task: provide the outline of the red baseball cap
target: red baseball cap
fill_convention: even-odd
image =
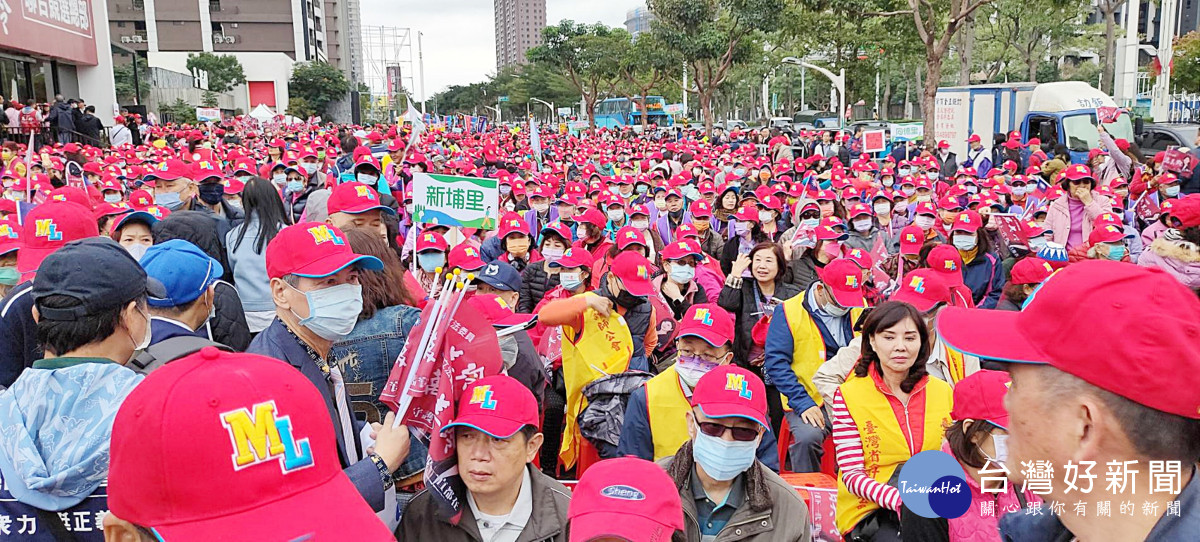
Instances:
[[[495,327],[508,327],[528,324],[535,316],[531,314],[519,314],[500,297],[494,294],[480,294],[476,293],[467,299],[467,303]]]
[[[1088,166],[1081,164],[1077,164],[1070,166],[1062,172],[1062,176],[1068,181],[1073,181],[1087,179],[1094,180],[1094,178],[1091,170]]]
[[[393,536],[372,512],[342,469],[337,455],[336,432],[319,393],[301,373],[282,361],[260,355],[224,352],[210,347],[156,369],[126,397],[113,422],[108,504],[114,516],[151,529],[162,539],[176,541],[225,539],[320,539],[393,540]]]
[[[710,418],[719,418],[738,417],[754,421],[765,427],[769,427],[767,419],[767,402],[765,386],[761,379],[745,368],[730,363],[714,368],[702,376],[698,381],[691,397],[691,405],[700,409],[701,413]]]
[[[848,308],[865,308],[867,304],[862,289],[862,269],[850,259],[840,258],[832,261],[823,268],[818,269],[818,273],[822,282],[840,306]]]
[[[962,231],[973,234],[977,232],[982,225],[982,219],[978,212],[972,210],[968,210],[960,213],[956,216],[950,230],[951,232],[958,231]]]
[[[678,226],[675,233],[676,239],[691,239],[696,240],[700,235],[693,224],[684,223]]]
[[[144,209],[154,204],[154,199],[150,192],[144,189],[140,189],[132,192],[129,196],[128,203],[129,201],[130,206],[136,210]]]
[[[1116,225],[1108,224],[1092,230],[1088,238],[1088,245],[1093,246],[1102,243],[1115,243],[1123,241],[1125,237],[1123,229]]]
[[[443,252],[448,252],[449,246],[443,235],[437,232],[430,231],[426,231],[419,234],[415,244],[415,252],[420,253],[431,250]]]
[[[11,217],[0,221],[0,257],[18,250],[23,246],[20,239],[21,226],[17,224],[16,220]]]
[[[24,218],[23,231],[18,235],[24,243],[17,255],[17,270],[22,273],[29,273],[37,270],[45,258],[69,242],[99,235],[98,227],[90,209],[71,201],[49,201],[35,207]]]
[[[1173,202],[1171,208],[1171,217],[1178,219],[1181,223],[1180,227],[1184,228],[1200,226],[1200,195],[1189,195]]]
[[[1040,258],[1030,256],[1017,261],[1012,267],[1009,282],[1011,284],[1039,284],[1051,276],[1055,270],[1048,262]]]
[[[673,481],[663,468],[653,462],[634,457],[620,457],[599,462],[588,468],[574,489],[568,511],[570,530],[569,542],[586,542],[600,538],[612,537],[643,542],[669,542],[675,531],[685,530],[680,494]]]
[[[927,265],[932,270],[940,274],[951,289],[964,285],[962,273],[963,266],[961,256],[955,247],[947,244],[940,244],[931,249],[926,258]]]
[[[925,237],[925,232],[919,226],[913,225],[908,225],[900,232],[900,254],[905,255],[918,255],[924,243]]]
[[[591,269],[594,263],[594,259],[590,252],[584,249],[571,247],[567,249],[559,260],[549,263],[550,267],[567,268],[573,268],[584,267]]]
[[[698,200],[691,203],[689,207],[689,212],[693,218],[711,218],[712,212],[710,204],[704,200]]]
[[[467,271],[473,271],[481,269],[486,265],[482,259],[478,249],[466,243],[461,243],[451,249],[447,257],[447,263],[450,268],[458,268]]]
[[[646,247],[647,243],[645,237],[641,231],[631,226],[624,226],[617,232],[615,241],[618,250],[623,250],[632,245],[638,245]]]
[[[714,347],[732,343],[735,337],[734,320],[726,310],[713,303],[691,305],[679,323],[677,338],[688,336],[694,336],[702,339]]]
[[[383,263],[373,256],[355,254],[345,238],[343,232],[334,226],[323,223],[305,222],[283,228],[268,244],[265,255],[266,265],[269,278],[278,278],[289,274],[313,278],[326,277],[337,273],[349,266],[356,265],[368,270],[379,271],[383,269]]]
[[[192,173],[192,168],[181,160],[177,159],[168,159],[161,163],[155,168],[149,170],[143,177],[143,181],[149,181],[157,179],[166,180],[172,180],[189,177]]]
[[[977,134],[972,134],[967,138],[966,142],[971,143],[980,142],[981,140],[980,136]]]
[[[1020,312],[948,308],[937,318],[938,335],[957,350],[983,358],[1012,363],[1047,364],[1101,388],[1147,407],[1192,419],[1200,419],[1200,401],[1195,394],[1177,391],[1200,389],[1200,306],[1200,298],[1170,275],[1158,269],[1105,260],[1087,260],[1067,266],[1042,284]],[[1154,322],[1153,338],[1145,335],[1145,322]]]
[[[441,429],[443,433],[454,427],[467,427],[475,429],[499,439],[506,439],[512,437],[526,425],[539,426],[538,405],[531,391],[518,381],[508,375],[494,375],[478,379],[467,387],[459,400],[457,415],[452,422]]]
[[[327,205],[329,214],[341,212],[352,214],[358,214],[376,210],[393,215],[397,212],[390,207],[381,203],[378,193],[373,188],[358,182],[351,183],[347,182],[334,187],[329,195]]]
[[[1005,429],[1009,427],[1009,416],[1004,403],[1005,396],[1011,386],[1011,377],[1004,371],[981,369],[958,382],[953,389],[953,407],[951,414],[952,420],[959,421],[969,419],[986,421]]]
[[[660,253],[663,260],[680,260],[690,255],[698,259],[703,258],[703,253],[696,241],[691,239],[685,239],[670,244],[663,248]]]
[[[953,300],[951,292],[941,275],[929,269],[916,269],[904,276],[899,290],[890,297],[890,301],[898,301],[912,304],[919,312],[928,312],[940,303],[951,304]]]
[[[588,223],[593,225],[602,230],[607,226],[607,220],[605,215],[598,210],[593,208],[588,208],[583,213],[577,214],[574,218],[577,223]]]
[[[613,261],[610,267],[611,273],[621,280],[623,288],[633,295],[638,296],[647,296],[655,292],[650,280],[654,267],[650,261],[640,254],[635,252],[627,251],[619,254]]]

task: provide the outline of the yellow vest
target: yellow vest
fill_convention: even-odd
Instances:
[[[840,388],[845,404],[857,427],[862,444],[865,471],[867,475],[881,484],[887,484],[897,467],[921,451],[940,449],[945,427],[951,423],[950,414],[953,403],[952,388],[938,378],[926,377],[923,392],[911,395],[907,407],[909,414],[918,415],[923,411],[923,434],[919,449],[911,451],[904,433],[887,397],[879,390],[873,377],[858,377],[852,374]],[[879,504],[850,493],[839,473],[836,520],[839,532],[847,533],[870,513],[879,508]]]
[[[947,376],[952,384],[956,384],[967,376],[963,353],[948,346],[945,347],[947,365],[949,374]]]
[[[674,365],[660,373],[645,383],[648,416],[653,442],[653,460],[657,461],[665,457],[674,456],[681,446],[690,439],[687,428],[686,415],[692,408],[684,393]]]
[[[614,309],[607,318],[602,318],[595,310],[586,309],[582,316],[582,329],[577,331],[570,326],[563,326],[562,355],[562,366],[566,390],[566,403],[564,434],[559,453],[559,457],[566,468],[572,467],[577,459],[582,440],[577,421],[578,416],[586,406],[587,402],[582,393],[583,387],[600,377],[625,372],[628,368],[632,350],[632,338],[626,321]],[[596,296],[589,292],[581,295]]]
[[[826,360],[826,348],[819,329],[803,305],[806,291],[783,302],[784,312],[793,340],[793,350],[791,367],[801,384],[817,406],[823,405],[823,400],[812,381],[812,377]],[[863,311],[862,309],[852,308],[850,314],[851,324],[858,321]],[[784,408],[788,409],[787,397],[783,397],[782,403]],[[854,336],[860,335],[860,331],[854,330]]]

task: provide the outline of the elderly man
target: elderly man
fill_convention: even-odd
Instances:
[[[494,375],[477,380],[465,390],[459,402],[456,417],[441,430],[454,432],[458,471],[466,489],[465,494],[457,496],[465,502],[460,519],[455,523],[439,514],[435,502],[427,490],[418,494],[406,509],[396,534],[399,540],[453,542],[511,542],[519,540],[563,542],[567,540],[566,525],[570,494],[563,485],[530,464],[538,454],[544,437],[538,430],[539,411],[533,394],[517,380],[505,375]]]
[[[332,189],[327,205],[328,211],[327,223],[342,230],[357,228],[376,234],[382,239],[386,240],[387,228],[384,220],[385,216],[397,216],[397,211],[381,203],[379,194],[375,189],[360,183],[344,183]]]
[[[1045,281],[1020,312],[946,308],[938,321],[939,334],[951,346],[980,357],[1007,363],[1013,382],[1005,401],[1010,417],[1007,464],[1015,477],[1048,502],[1066,503],[1067,510],[1057,514],[1007,514],[999,523],[1004,540],[1068,541],[1121,540],[1194,540],[1200,529],[1200,483],[1196,480],[1195,465],[1200,453],[1200,345],[1200,299],[1166,273],[1119,262],[1091,260],[1071,265]],[[1120,513],[1125,501],[1136,503],[1134,513]],[[1148,334],[1144,322],[1154,322],[1152,334]]]
[[[341,231],[327,224],[309,222],[292,225],[280,231],[266,247],[265,261],[277,317],[250,345],[247,351],[286,361],[306,376],[321,393],[336,432],[339,458],[346,473],[365,500],[377,511],[385,509],[385,492],[393,486],[392,473],[399,467],[407,452],[408,434],[404,427],[392,429],[394,415],[389,413],[383,423],[374,427],[376,438],[372,452],[364,453],[362,423],[354,419],[348,400],[341,371],[327,359],[332,345],[352,330],[362,309],[362,295],[358,277],[361,270],[382,270],[382,262],[373,257],[355,254]]]

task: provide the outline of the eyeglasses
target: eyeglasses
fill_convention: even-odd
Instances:
[[[678,356],[683,357],[692,357],[708,363],[719,364],[725,359],[728,354],[718,356],[714,356],[706,354],[697,354],[687,350],[677,349]]]
[[[713,422],[698,422],[698,426],[701,432],[711,437],[722,438],[727,430],[735,441],[746,442],[755,440],[759,434],[756,428],[733,427]]]

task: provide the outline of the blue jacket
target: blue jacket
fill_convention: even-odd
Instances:
[[[654,454],[654,445],[648,413],[645,385],[631,392],[627,404],[617,453],[618,457],[633,456],[652,461]],[[758,460],[775,472],[779,471],[777,440],[768,426],[762,437],[757,452]]]
[[[1005,277],[1002,263],[995,253],[980,254],[970,263],[964,265],[962,272],[965,286],[971,290],[974,303],[978,308],[987,309],[994,309],[998,302],[1005,284]]]
[[[792,368],[794,345],[792,332],[785,314],[783,303],[775,308],[766,337],[763,369],[766,382],[772,385],[787,398],[789,405],[793,412],[800,413],[817,405],[799,381]],[[830,332],[820,319],[814,319],[826,347],[826,361],[834,356],[840,348],[839,343],[833,341]],[[848,344],[853,338],[853,324],[850,311],[842,317],[842,331],[850,336],[842,338]],[[814,289],[810,286],[804,301],[804,307],[811,317],[813,309],[810,305]]]
[[[150,321],[151,327],[151,345],[156,344],[164,341],[168,339],[180,336],[190,336],[203,338],[212,340],[206,327],[202,325],[198,330],[190,330],[184,326],[179,322],[156,316],[152,316]]]
[[[262,226],[255,215],[251,215],[240,225],[233,228],[224,237],[235,286],[245,311],[252,312],[273,311],[275,307],[271,296],[270,283],[265,264],[265,242],[261,254],[254,251]],[[239,246],[236,242],[242,228],[247,231]]]
[[[1199,473],[1194,468],[1191,479],[1176,499],[1180,505],[1180,512],[1178,516],[1163,513],[1145,540],[1169,542],[1189,540],[1195,540],[1200,532],[1200,481],[1196,481]],[[1003,542],[1071,542],[1075,537],[1061,522],[1057,516],[1048,513],[1042,514],[1009,513],[1000,518],[999,527]]]
[[[339,457],[346,474],[365,501],[377,512],[383,510],[385,491],[380,473],[373,462],[365,459],[349,466],[349,456],[342,438],[342,430],[340,418],[326,378],[300,342],[289,333],[282,321],[277,318],[251,342],[247,352],[271,357],[287,362],[298,370],[311,382],[321,395],[334,426]],[[355,446],[361,447],[359,432],[365,423],[354,419],[355,426],[353,432]]]
[[[103,541],[100,519],[108,508],[105,483],[108,473],[111,430],[116,413],[125,398],[144,377],[110,360],[79,358],[56,358],[39,361],[0,396],[0,464],[0,516],[11,521],[0,534],[3,540],[54,541],[54,537],[46,520],[56,514],[79,541]],[[54,423],[53,420],[69,420],[69,423]]]
[[[11,386],[25,368],[33,366],[34,361],[42,358],[43,352],[37,340],[36,323],[32,318],[33,298],[30,294],[32,287],[32,281],[27,281],[14,287],[0,305],[0,388]]]

